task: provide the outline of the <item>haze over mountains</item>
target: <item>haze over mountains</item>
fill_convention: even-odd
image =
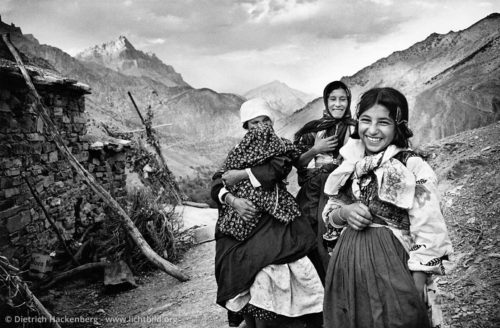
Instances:
[[[248,99],[260,97],[266,100],[274,110],[278,112],[279,118],[285,117],[304,107],[309,102],[316,98],[314,95],[308,94],[295,89],[290,88],[289,86],[282,82],[276,80],[248,91],[243,96]]]
[[[278,80],[253,89],[242,95],[221,93],[205,88],[193,88],[175,68],[164,63],[154,55],[139,51],[123,36],[104,44],[91,47],[73,57],[58,48],[40,44],[33,35],[23,35],[20,28],[0,22],[0,32],[10,32],[12,41],[24,53],[44,59],[63,75],[90,85],[93,91],[86,101],[91,133],[102,133],[101,122],[123,130],[132,130],[140,127],[139,120],[127,95],[130,90],[142,111],[150,107],[154,114],[154,124],[168,123],[173,124],[160,130],[172,170],[178,175],[191,175],[196,173],[193,167],[220,163],[229,148],[244,134],[239,119],[239,108],[245,98],[262,97],[268,100],[275,110],[277,128],[280,134],[289,138],[307,121],[321,117],[323,106],[322,99],[293,89]],[[401,90],[409,99],[411,111],[410,124],[415,133],[414,143],[419,144],[462,131],[489,124],[500,119],[500,14],[492,14],[463,31],[435,34],[405,50],[395,52],[349,77],[342,78],[353,90],[353,109],[361,92],[375,86],[392,86]]]
[[[410,126],[415,134],[412,142],[416,145],[444,137],[462,131],[486,125],[500,119],[500,14],[496,13],[490,15],[464,30],[445,34],[432,34],[427,38],[405,50],[395,52],[389,56],[381,59],[351,76],[341,78],[352,90],[354,106],[362,93],[372,87],[389,86],[397,88],[408,97],[410,108]],[[321,117],[323,106],[321,99],[317,99],[281,123],[280,132],[289,138],[304,122]]]

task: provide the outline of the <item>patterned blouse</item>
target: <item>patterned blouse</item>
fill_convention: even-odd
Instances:
[[[440,207],[437,185],[437,178],[433,170],[421,157],[411,155],[403,159],[397,155],[392,159],[398,161],[398,157],[402,160],[406,168],[414,178],[414,188],[413,205],[408,209],[404,209],[388,202],[382,201],[378,196],[377,178],[373,172],[357,177],[353,174],[350,179],[350,183],[346,183],[337,195],[331,196],[323,212],[323,218],[326,224],[330,224],[337,228],[341,228],[332,221],[329,214],[340,206],[358,201],[362,202],[369,207],[374,219],[372,225],[385,227],[391,230],[401,243],[409,254],[408,266],[411,271],[421,271],[429,273],[444,274],[444,269],[442,262],[453,250],[446,226]]]

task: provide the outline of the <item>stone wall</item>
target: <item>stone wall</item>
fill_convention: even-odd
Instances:
[[[47,253],[54,250],[58,242],[57,236],[29,189],[27,181],[33,186],[51,217],[67,240],[78,237],[88,226],[105,218],[102,204],[82,181],[59,151],[44,127],[44,123],[37,114],[33,103],[28,96],[28,89],[18,80],[2,75],[0,81],[0,254],[8,257],[14,265],[22,266],[29,261],[31,253],[38,252]],[[110,147],[90,147],[86,131],[85,104],[84,91],[76,88],[68,89],[56,84],[52,85],[36,86],[52,119],[72,153],[96,178],[112,195],[119,199],[125,195],[125,181],[123,148],[117,150]]]

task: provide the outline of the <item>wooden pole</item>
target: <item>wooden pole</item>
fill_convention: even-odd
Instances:
[[[66,146],[54,123],[52,121],[46,109],[42,103],[41,98],[36,90],[26,69],[17,51],[11,42],[8,34],[2,34],[3,40],[16,60],[20,70],[34,99],[36,108],[46,127],[48,132],[52,137],[60,153],[65,156],[77,173],[100,198],[121,218],[125,228],[128,233],[144,255],[149,260],[159,268],[181,281],[186,281],[190,278],[176,266],[164,259],[155,252],[144,239],[142,235],[128,215],[118,203],[95,179],[77,160]]]
[[[155,150],[158,156],[163,169],[167,172],[168,176],[168,183],[171,190],[178,204],[182,204],[182,198],[179,193],[181,193],[179,188],[174,180],[173,175],[169,169],[163,156],[158,142],[154,136],[151,126],[147,124],[142,115],[130,91],[129,90],[128,94],[132,102],[134,107],[140,118],[145,128],[148,142]]]
[[[47,289],[51,287],[60,281],[71,277],[86,271],[100,269],[105,268],[110,263],[102,262],[94,262],[92,263],[87,263],[67,271],[61,273],[53,277],[47,284],[40,286],[40,289]]]
[[[33,196],[45,215],[46,219],[47,219],[54,230],[59,240],[68,254],[76,265],[80,265],[80,264],[71,251],[67,245],[59,229],[44,206],[36,191],[31,185],[29,182],[27,177],[24,177],[24,179]]]

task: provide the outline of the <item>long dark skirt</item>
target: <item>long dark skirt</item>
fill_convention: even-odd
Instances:
[[[326,277],[324,308],[324,328],[350,327],[355,328],[425,328],[430,327],[425,305],[418,293],[407,264],[408,256],[402,245],[389,229],[381,227],[375,228],[367,228],[362,231],[357,231],[348,227],[341,236],[333,252],[329,265]]]
[[[315,235],[307,221],[300,217],[285,225],[270,215],[266,215],[247,239],[241,242],[231,237],[216,232],[215,275],[218,287],[217,294],[217,303],[223,306],[227,300],[233,298],[243,291],[248,290],[253,283],[256,275],[264,267],[271,264],[283,264],[295,261],[307,255],[315,247]]]
[[[319,274],[321,281],[324,282],[324,280],[330,257],[327,249],[323,243],[323,235],[326,231],[326,228],[322,218],[322,212],[328,199],[324,192],[324,185],[330,172],[318,172],[318,174],[306,180],[299,191],[296,198],[302,213],[302,217],[308,220],[312,228],[316,234],[316,246],[313,252],[309,256]]]

